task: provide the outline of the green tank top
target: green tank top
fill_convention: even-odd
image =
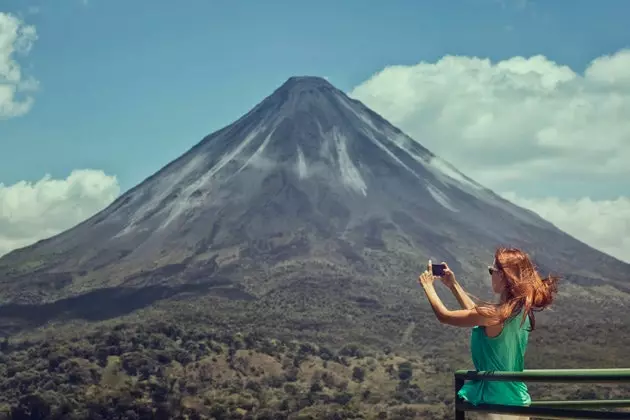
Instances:
[[[524,358],[528,342],[530,323],[528,316],[521,327],[522,312],[505,322],[502,332],[496,337],[487,337],[484,327],[473,327],[471,335],[471,351],[473,363],[477,371],[508,371],[519,372],[524,370]],[[525,406],[532,402],[526,384],[522,382],[486,381],[467,381],[457,395],[461,398],[474,405],[483,404],[495,404]]]

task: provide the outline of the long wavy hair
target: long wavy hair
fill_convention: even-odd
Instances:
[[[544,278],[541,277],[527,254],[519,249],[501,247],[496,250],[495,254],[494,269],[498,271],[504,282],[504,287],[500,303],[496,304],[485,303],[477,307],[478,313],[501,323],[523,312],[522,326],[528,316],[530,320],[530,332],[535,329],[535,312],[543,310],[551,305],[557,292],[557,285],[559,277],[551,275]]]

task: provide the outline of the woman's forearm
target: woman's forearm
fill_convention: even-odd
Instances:
[[[432,308],[438,320],[442,321],[447,315],[449,311],[444,305],[438,295],[434,288],[433,284],[423,284],[423,289]]]
[[[438,295],[433,284],[433,278],[431,273],[427,271],[421,275],[419,279],[425,293],[434,313],[439,322],[453,326],[464,327],[471,327],[481,325],[489,325],[489,319],[482,316],[478,313],[476,309],[463,309],[452,311],[448,310],[444,305]]]
[[[472,300],[469,296],[459,284],[456,280],[451,287],[449,287],[455,297],[459,303],[462,309],[472,309],[476,307],[475,303]]]

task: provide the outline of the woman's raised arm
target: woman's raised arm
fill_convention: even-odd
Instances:
[[[420,275],[418,280],[421,285],[438,320],[442,323],[454,326],[462,327],[485,326],[492,326],[497,325],[500,323],[490,319],[479,314],[475,308],[471,309],[464,309],[452,311],[446,308],[437,294],[433,285],[434,277],[430,271],[426,271]]]
[[[441,281],[448,287],[456,298],[460,305],[462,309],[474,309],[476,305],[465,291],[457,281],[455,275],[449,268],[445,262],[441,263],[445,265],[444,276],[440,277]]]

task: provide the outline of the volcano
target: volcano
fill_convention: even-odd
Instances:
[[[208,136],[176,160],[118,198],[112,205],[70,230],[0,258],[0,300],[6,306],[48,307],[62,301],[65,308],[106,306],[104,291],[135,290],[159,290],[169,296],[184,290],[213,295],[219,300],[242,302],[243,308],[269,304],[279,312],[284,307],[276,302],[299,301],[306,312],[313,306],[349,314],[351,308],[380,308],[384,313],[415,285],[415,277],[427,259],[449,262],[467,288],[477,292],[488,285],[483,269],[491,260],[496,245],[511,245],[527,249],[543,272],[553,271],[565,277],[566,292],[572,290],[590,300],[604,295],[627,296],[630,266],[571,237],[531,211],[517,207],[458,171],[455,167],[434,154],[360,102],[350,98],[321,77],[292,77],[240,119]]]

